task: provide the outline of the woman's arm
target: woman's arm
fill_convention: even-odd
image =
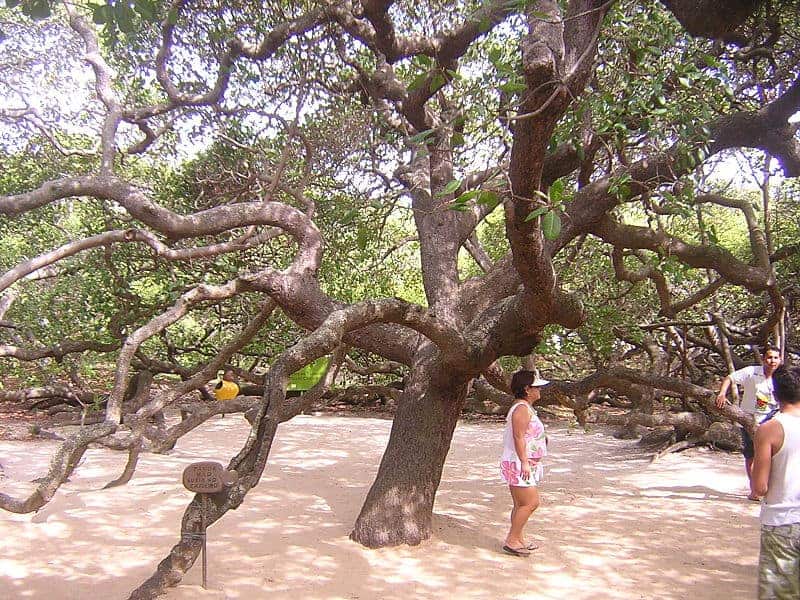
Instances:
[[[531,409],[519,410],[519,405],[514,411],[512,415],[512,430],[515,450],[519,458],[521,465],[521,476],[523,480],[528,481],[531,475],[531,470],[527,452],[527,445],[525,441],[525,433],[531,420]]]

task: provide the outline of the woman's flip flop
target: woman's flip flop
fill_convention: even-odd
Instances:
[[[530,552],[525,548],[522,547],[518,548],[513,548],[505,544],[502,549],[506,553],[514,556],[525,557],[530,556]]]

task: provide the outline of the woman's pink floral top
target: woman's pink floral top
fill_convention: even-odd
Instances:
[[[533,486],[541,480],[543,473],[542,460],[547,454],[545,429],[536,412],[527,402],[521,401],[512,405],[506,417],[506,425],[504,433],[503,449],[500,461],[501,477],[508,485],[526,487]],[[531,419],[524,435],[527,454],[531,469],[531,478],[527,481],[521,478],[521,464],[515,448],[512,425],[512,414],[519,408],[530,411]]]

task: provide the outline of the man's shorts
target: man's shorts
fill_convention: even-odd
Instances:
[[[746,459],[754,459],[754,447],[753,440],[746,428],[742,426],[741,428],[742,440],[742,453]]]
[[[758,596],[759,600],[795,600],[800,598],[800,523],[778,526],[761,525],[760,553],[759,557]]]
[[[754,446],[752,438],[744,427],[741,427],[742,439],[742,453],[746,459],[754,459]],[[771,419],[778,412],[776,408],[758,423],[761,424]]]

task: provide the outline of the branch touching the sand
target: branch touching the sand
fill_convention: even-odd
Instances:
[[[142,448],[142,437],[139,433],[132,441],[129,450],[129,456],[122,474],[116,479],[110,482],[103,487],[107,489],[127,484],[134,474]]]
[[[74,470],[89,444],[114,432],[118,426],[114,423],[104,421],[103,423],[83,428],[63,442],[51,461],[48,473],[39,483],[38,487],[25,499],[16,499],[6,494],[0,493],[0,508],[14,513],[23,514],[36,511],[46,504]]]
[[[142,438],[157,439],[163,446],[163,431],[157,436],[147,425],[148,420],[161,411],[162,405],[145,404],[138,413],[126,416],[126,425],[131,425],[131,430],[120,440],[111,436],[119,431],[119,423],[110,421],[83,427],[75,434],[65,440],[52,459],[48,474],[30,496],[24,499],[18,499],[0,493],[0,508],[17,513],[26,513],[38,510],[50,501],[61,484],[65,482],[75,468],[90,443],[99,442],[110,448],[128,450],[129,458],[123,473],[105,487],[114,487],[128,482],[134,473],[142,447]],[[236,339],[221,349],[217,356],[196,377],[197,381],[191,381],[198,387],[209,380],[212,374],[234,353],[252,339],[274,309],[275,304],[267,300],[259,313]],[[194,426],[198,425],[214,414],[226,410],[222,406],[215,405]],[[187,428],[174,437],[172,443],[192,428]],[[131,402],[137,406],[145,403],[140,399]],[[184,394],[188,381],[179,387]],[[143,390],[137,390],[136,397],[144,395]],[[251,399],[249,409],[255,402]]]
[[[209,495],[211,505],[202,506],[198,495],[189,503],[182,520],[181,537],[150,577],[131,593],[129,600],[152,600],[163,594],[166,588],[177,585],[198,557],[202,545],[198,537],[203,525],[209,526],[224,516],[227,512],[240,506],[248,492],[259,483],[273,443],[278,424],[282,421],[286,408],[286,391],[291,374],[342,346],[342,341],[347,332],[376,323],[396,323],[411,327],[440,343],[466,343],[457,334],[451,331],[421,307],[396,299],[361,302],[331,313],[317,329],[275,359],[265,378],[264,398],[260,404],[248,438],[240,451],[229,463],[227,470],[235,470],[240,476],[235,483],[219,493]]]

